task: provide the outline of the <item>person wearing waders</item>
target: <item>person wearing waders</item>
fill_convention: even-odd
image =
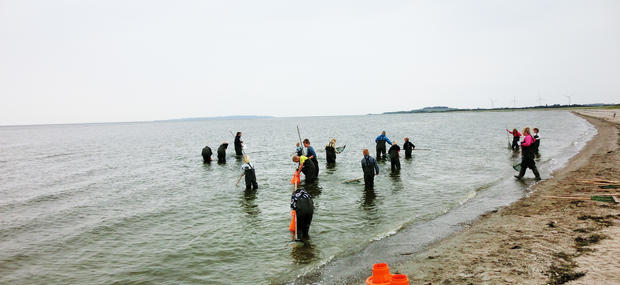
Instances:
[[[297,156],[299,156],[303,155],[303,147],[300,146],[300,143],[296,143],[296,149],[295,151]]]
[[[415,145],[414,144],[410,142],[408,137],[406,137],[404,138],[405,144],[404,142],[403,148],[405,151],[405,158],[408,159],[412,157],[412,150],[415,149]]]
[[[536,180],[541,180],[541,178],[534,161],[535,156],[534,151],[534,146],[535,139],[531,136],[529,127],[527,127],[522,131],[525,136],[523,142],[521,143],[522,153],[522,160],[519,175],[516,175],[515,178],[522,179],[524,175],[527,168],[530,168],[533,172],[535,176]]]
[[[506,130],[506,131],[513,135],[513,139],[512,144],[511,146],[514,151],[518,151],[519,149],[519,144],[520,138],[522,135],[517,129],[513,129],[513,131],[512,132],[507,129]]]
[[[307,193],[304,189],[299,188],[293,192],[291,197],[290,208],[295,211],[296,215],[296,232],[298,240],[307,240],[309,237],[309,228],[312,220],[314,208],[313,201],[311,195]]]
[[[325,148],[326,154],[326,159],[327,163],[332,163],[332,164],[336,162],[336,147],[335,145],[336,141],[337,140],[332,138],[329,143]]]
[[[534,153],[536,158],[540,158],[539,148],[540,142],[539,129],[537,128],[533,128],[533,132],[534,132],[533,138],[535,139],[534,146]]]
[[[315,170],[316,176],[317,178],[319,174],[319,166],[316,153],[312,146],[311,147],[309,139],[305,138],[303,142],[304,147],[306,148],[307,154],[306,154],[309,159],[311,159],[315,166]]]
[[[237,132],[235,138],[234,144],[235,150],[236,155],[240,157],[243,155],[243,142],[241,139],[242,132]]]
[[[212,161],[211,154],[212,156],[212,151],[210,147],[209,146],[205,146],[202,150],[202,156],[205,164],[206,163],[210,163]]]
[[[379,174],[379,168],[375,159],[369,155],[368,149],[363,149],[363,158],[361,161],[361,165],[364,175],[365,190],[372,190],[374,186],[374,176]]]
[[[376,145],[376,151],[377,155],[376,156],[378,160],[385,160],[386,158],[386,146],[385,144],[386,142],[392,145],[392,143],[386,136],[386,132],[382,131],[381,135],[380,135],[375,139]]]
[[[312,160],[307,157],[302,155],[303,156],[293,156],[292,160],[298,163],[298,165],[297,172],[301,171],[305,176],[305,183],[308,184],[314,183],[316,179],[316,169],[314,164]]]
[[[223,142],[218,148],[217,153],[218,163],[226,163],[226,150],[228,146],[228,144],[227,142]]]
[[[255,169],[254,166],[250,161],[250,159],[248,155],[243,155],[243,160],[244,164],[240,167],[242,172],[241,176],[245,176],[245,179],[246,191],[251,190],[255,190],[259,187],[256,181]]]
[[[388,151],[388,155],[390,156],[391,172],[399,171],[401,169],[400,162],[400,156],[399,151],[400,153],[400,148],[395,140],[392,144],[392,145]]]

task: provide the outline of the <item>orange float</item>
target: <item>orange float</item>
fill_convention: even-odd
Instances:
[[[289,230],[292,232],[295,232],[296,224],[296,212],[295,210],[291,210],[291,217],[292,215],[291,221],[289,226]]]

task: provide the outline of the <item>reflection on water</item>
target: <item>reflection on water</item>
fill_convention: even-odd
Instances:
[[[317,250],[315,246],[310,240],[307,240],[302,242],[300,241],[291,242],[291,256],[296,264],[307,264],[312,262],[317,259]]]

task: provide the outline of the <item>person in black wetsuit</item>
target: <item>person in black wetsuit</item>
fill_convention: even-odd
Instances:
[[[255,190],[259,187],[256,181],[255,169],[254,166],[250,161],[250,159],[248,155],[244,155],[243,158],[244,164],[241,166],[242,176],[245,176],[246,191],[249,190]]]
[[[315,168],[316,176],[317,178],[319,174],[319,166],[316,153],[312,146],[310,144],[309,138],[308,140],[307,138],[303,140],[303,144],[306,149],[307,153],[308,154],[306,154],[309,159],[311,159],[314,164]]]
[[[399,155],[400,148],[395,140],[392,144],[392,145],[388,151],[388,155],[390,156],[391,170],[392,172],[397,171],[401,169],[400,162],[400,153]]]
[[[243,142],[241,139],[242,132],[237,132],[235,138],[234,144],[236,156],[242,156],[243,154]]]
[[[300,188],[293,192],[291,197],[290,208],[295,211],[296,215],[297,228],[296,226],[297,234],[297,238],[300,240],[305,240],[309,238],[309,229],[313,216],[314,207],[313,202],[311,195],[307,193],[304,189]]]
[[[533,128],[534,135],[533,136],[533,137],[535,140],[533,148],[534,153],[536,158],[540,158],[539,148],[540,144],[539,128]]]
[[[336,162],[336,149],[335,142],[336,144],[336,139],[331,139],[328,145],[327,144],[325,148],[326,154],[326,159],[327,163],[332,163],[332,164]]]
[[[202,150],[202,155],[204,163],[209,163],[212,161],[211,154],[212,156],[212,151],[210,147],[209,146],[205,146]]]
[[[228,143],[227,142],[223,142],[218,148],[217,153],[218,163],[226,163],[226,152],[228,145]]]
[[[361,161],[361,165],[364,175],[365,189],[369,190],[373,189],[374,185],[374,176],[379,174],[379,168],[375,159],[369,155],[368,149],[363,149],[363,157]]]
[[[387,138],[386,133],[385,131],[382,131],[381,135],[380,135],[375,139],[376,145],[377,160],[385,160],[386,156],[386,142],[392,145],[392,142]]]
[[[403,148],[405,151],[405,158],[407,159],[411,158],[412,150],[415,149],[415,145],[414,144],[410,142],[408,137],[406,137],[404,138],[405,144],[404,142]]]
[[[298,163],[298,173],[301,168],[301,172],[305,174],[305,180],[306,184],[314,183],[316,179],[316,168],[312,160],[307,157],[302,155],[303,156],[293,156],[292,160]]]

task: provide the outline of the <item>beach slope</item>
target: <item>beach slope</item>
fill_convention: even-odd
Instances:
[[[591,196],[618,195],[620,190],[607,185],[620,185],[620,126],[605,113],[602,118],[596,113],[589,112],[580,115],[598,128],[598,133],[564,168],[554,173],[552,178],[537,184],[533,194],[495,212],[485,214],[466,229],[432,245],[426,250],[414,256],[407,262],[391,265],[394,272],[407,274],[412,284],[564,284],[620,284],[620,208],[619,204],[589,200]]]

